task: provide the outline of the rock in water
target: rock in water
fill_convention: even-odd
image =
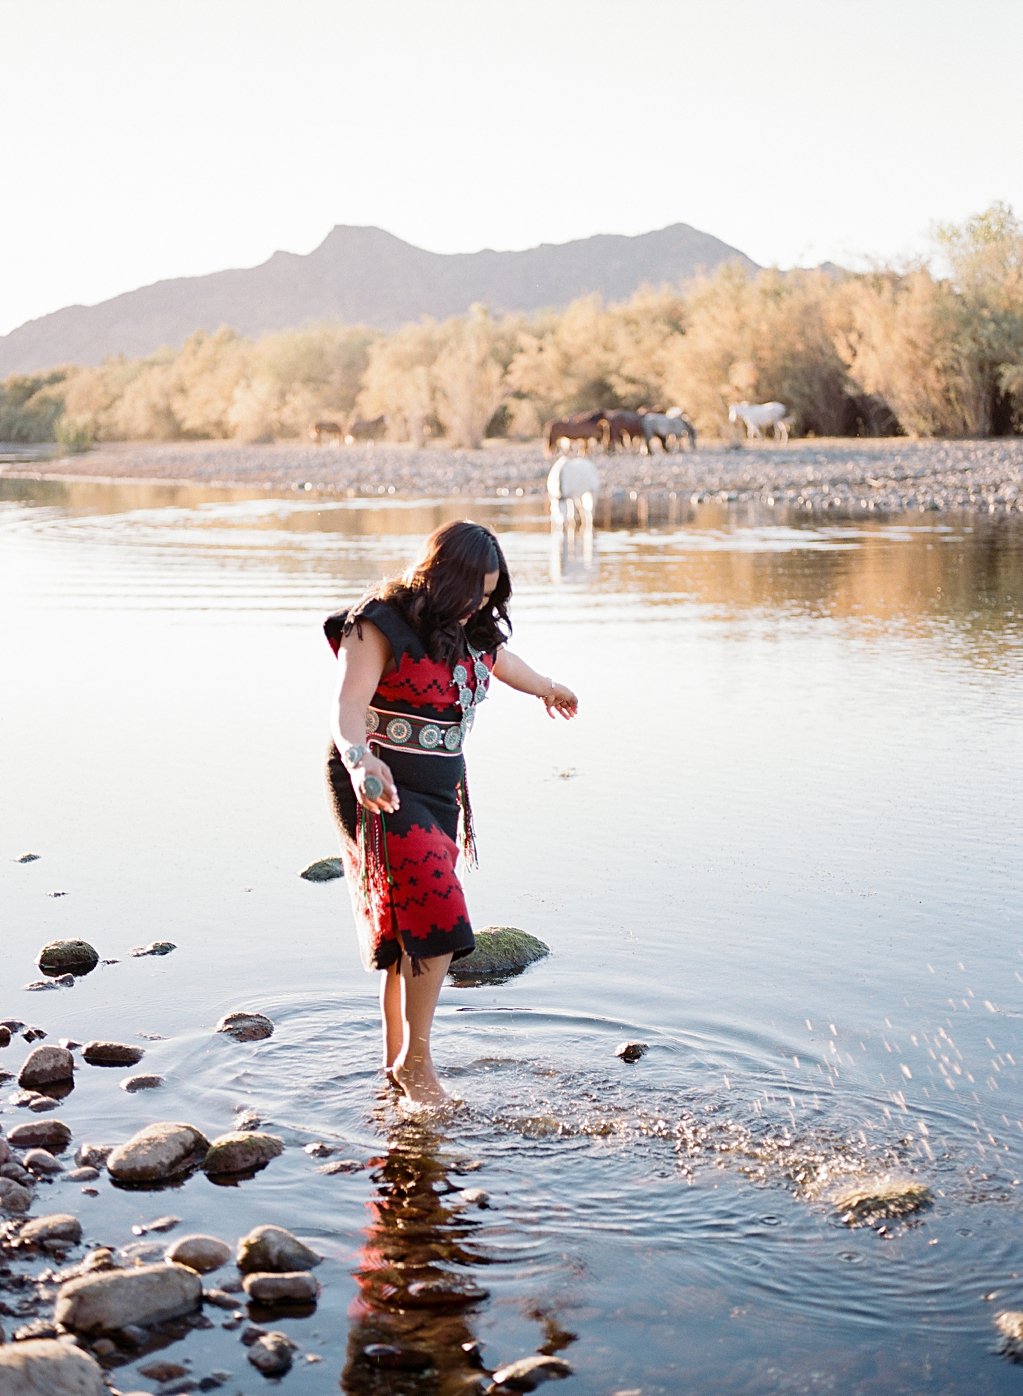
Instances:
[[[449,972],[454,978],[513,973],[550,954],[550,947],[537,938],[519,929],[493,926],[476,933],[476,947],[471,954],[452,963]]]
[[[202,1298],[201,1278],[191,1269],[170,1262],[124,1270],[114,1270],[92,1275],[84,1275],[66,1282],[59,1291],[55,1311],[57,1324],[76,1332],[88,1334],[115,1331],[130,1325],[148,1326],[190,1313],[199,1308]]]
[[[269,1307],[280,1304],[308,1304],[316,1302],[320,1288],[314,1276],[306,1270],[301,1271],[273,1273],[259,1272],[247,1274],[242,1283],[246,1294],[252,1301]]]
[[[622,1042],[615,1050],[615,1055],[624,1061],[631,1063],[640,1060],[648,1050],[647,1044],[639,1042]]]
[[[70,1244],[79,1244],[82,1236],[82,1223],[71,1214],[52,1214],[31,1220],[24,1225],[19,1235],[21,1241],[36,1244],[52,1240],[66,1242]]]
[[[33,1195],[29,1188],[14,1180],[6,1177],[0,1177],[0,1211],[15,1213],[23,1213],[29,1210],[32,1203]]]
[[[138,1074],[124,1079],[119,1083],[121,1089],[129,1093],[136,1093],[143,1090],[159,1088],[164,1084],[164,1077],[154,1074]]]
[[[108,1041],[94,1040],[85,1044],[82,1050],[85,1061],[91,1065],[104,1066],[128,1066],[137,1064],[145,1054],[145,1049],[139,1046]]]
[[[238,1010],[224,1015],[216,1026],[216,1032],[227,1034],[242,1042],[262,1040],[270,1037],[274,1030],[273,1023],[263,1014]]]
[[[155,941],[143,946],[132,947],[129,952],[130,956],[136,958],[151,956],[165,956],[177,948],[174,943],[165,941]]]
[[[340,858],[331,857],[317,860],[310,864],[299,873],[300,878],[314,882],[323,882],[343,877],[343,865]]]
[[[92,1357],[80,1349],[57,1340],[37,1339],[8,1344],[0,1347],[0,1392],[5,1396],[109,1396],[109,1391],[104,1382],[102,1369]]]
[[[87,974],[95,968],[99,960],[98,952],[87,941],[76,939],[53,941],[44,946],[39,954],[37,964],[44,974],[53,975],[68,973],[79,975]]]
[[[23,1064],[18,1077],[19,1083],[23,1088],[32,1089],[50,1085],[62,1084],[73,1080],[74,1072],[74,1060],[70,1051],[65,1048],[54,1045],[39,1045],[31,1051]]]
[[[571,1365],[563,1359],[552,1356],[529,1356],[515,1361],[495,1371],[493,1377],[495,1387],[504,1387],[519,1391],[532,1391],[538,1385],[546,1380],[569,1377],[573,1371]]]
[[[212,1141],[203,1163],[203,1169],[209,1175],[226,1175],[250,1172],[265,1167],[270,1160],[280,1155],[284,1149],[283,1141],[276,1136],[256,1131],[238,1131],[225,1134]]]
[[[1001,1352],[1015,1362],[1023,1362],[1023,1311],[1001,1311],[994,1316],[995,1326],[1001,1337]]]
[[[276,1331],[262,1335],[251,1346],[248,1351],[248,1360],[263,1375],[268,1377],[284,1375],[291,1367],[296,1346],[285,1334]]]
[[[167,1249],[165,1256],[168,1261],[184,1264],[203,1275],[224,1266],[231,1257],[232,1253],[231,1247],[225,1242],[213,1236],[195,1234],[180,1238]]]
[[[108,1171],[116,1181],[129,1184],[142,1184],[161,1181],[178,1176],[200,1163],[209,1149],[209,1141],[201,1132],[188,1124],[169,1122],[159,1122],[146,1127],[110,1153],[106,1160]]]
[[[46,1120],[30,1121],[14,1126],[8,1133],[8,1142],[13,1148],[25,1149],[37,1147],[47,1149],[51,1154],[58,1155],[66,1149],[72,1137],[70,1127],[58,1117]]]
[[[239,1241],[236,1258],[237,1267],[245,1273],[264,1272],[280,1273],[310,1269],[321,1263],[322,1258],[287,1230],[276,1226],[264,1225],[254,1229]]]
[[[879,1221],[896,1219],[912,1214],[929,1206],[933,1199],[930,1188],[916,1180],[883,1175],[876,1177],[861,1178],[842,1186],[832,1194],[831,1199],[845,1224],[851,1227],[873,1224]]]

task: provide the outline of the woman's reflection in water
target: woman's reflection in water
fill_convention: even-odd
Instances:
[[[368,1204],[371,1215],[355,1276],[360,1292],[352,1306],[347,1358],[341,1379],[341,1390],[363,1396],[455,1396],[482,1390],[488,1381],[478,1358],[471,1318],[489,1296],[472,1274],[490,1260],[472,1241],[482,1222],[476,1209],[467,1205],[448,1174],[459,1172],[459,1163],[442,1157],[443,1137],[424,1122],[405,1119],[391,1130],[388,1152],[373,1168],[376,1195]]]

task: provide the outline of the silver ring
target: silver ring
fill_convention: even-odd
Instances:
[[[363,793],[366,798],[370,800],[378,800],[383,793],[384,788],[382,781],[374,775],[370,774],[365,777],[363,784]]]

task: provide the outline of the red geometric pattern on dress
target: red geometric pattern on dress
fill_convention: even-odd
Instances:
[[[398,834],[389,828],[387,834],[387,852],[392,882],[391,893],[396,919],[401,932],[414,940],[423,940],[433,933],[453,930],[460,922],[468,920],[465,898],[455,873],[458,847],[439,827],[426,828],[414,823],[405,834]]]
[[[374,697],[382,701],[403,701],[414,707],[423,706],[439,708],[456,706],[457,697],[452,678],[453,666],[426,658],[415,659],[406,653],[395,671],[380,680]],[[491,671],[495,657],[488,653],[483,656],[484,662]]]

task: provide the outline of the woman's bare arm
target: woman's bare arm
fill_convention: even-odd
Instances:
[[[578,697],[566,686],[538,673],[519,656],[502,647],[498,651],[493,673],[497,679],[513,689],[539,698],[544,702],[548,715],[553,718],[556,712],[568,720],[576,716],[578,709]]]
[[[331,731],[337,750],[343,755],[349,748],[366,743],[366,711],[383,674],[391,659],[390,646],[381,631],[369,622],[361,622],[362,636],[355,630],[342,639],[338,655],[338,682],[331,710]],[[382,760],[368,752],[350,773],[358,802],[369,811],[394,812],[399,806],[398,793],[391,771]],[[383,785],[382,794],[375,799],[367,797],[364,787],[366,775],[376,776]]]

